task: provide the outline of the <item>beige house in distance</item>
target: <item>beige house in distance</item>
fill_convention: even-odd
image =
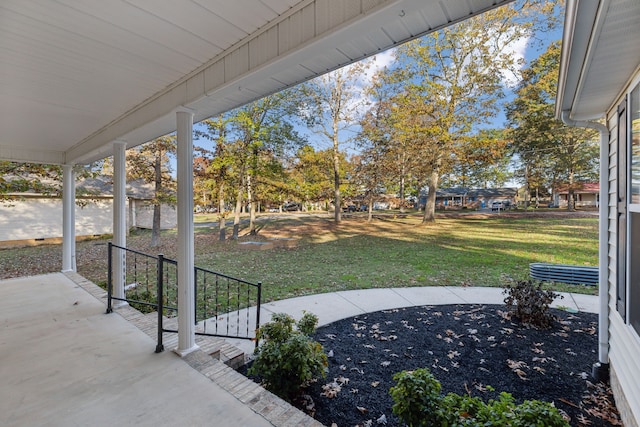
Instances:
[[[577,207],[590,207],[597,208],[599,205],[599,198],[600,188],[599,183],[585,183],[579,185],[579,188],[574,189],[575,205]],[[555,205],[561,208],[566,208],[568,204],[569,192],[566,186],[558,189],[555,195]]]

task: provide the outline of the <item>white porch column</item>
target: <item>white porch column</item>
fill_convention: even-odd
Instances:
[[[75,174],[73,170],[73,165],[63,165],[63,251],[62,272],[76,271],[75,225]]]
[[[193,185],[193,142],[192,138],[193,124],[193,111],[183,108],[177,111],[177,204],[178,252],[177,256],[178,268],[178,347],[176,351],[180,356],[184,356],[199,348],[195,343],[195,337],[194,264]]]
[[[126,142],[122,141],[114,141],[113,146],[113,244],[122,247],[126,247],[126,231],[127,227],[126,222],[126,167],[125,158]],[[125,252],[119,249],[115,249],[113,259],[113,296],[116,298],[124,298],[125,277],[126,273]],[[116,301],[114,305],[116,307],[126,304],[121,301]]]

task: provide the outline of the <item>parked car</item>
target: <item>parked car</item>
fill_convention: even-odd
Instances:
[[[491,206],[491,210],[494,211],[508,210],[512,207],[509,201],[499,201],[497,202],[493,202]]]
[[[283,205],[283,210],[286,211],[300,211],[301,209],[301,204],[293,202],[288,202]]]
[[[357,209],[355,205],[346,205],[348,206],[344,206],[342,209],[343,212],[356,212]]]

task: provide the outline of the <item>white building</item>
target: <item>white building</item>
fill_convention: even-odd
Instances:
[[[63,213],[63,201],[61,197],[30,193],[15,194],[7,203],[0,204],[0,247],[34,244],[44,242],[59,243],[63,236],[63,228],[60,219]],[[104,177],[84,180],[77,185],[93,195],[78,197],[75,206],[75,226],[76,236],[80,238],[107,234],[111,234],[113,229],[113,187],[109,180]],[[153,205],[149,202],[153,195],[152,185],[137,181],[126,184],[126,226],[129,227],[152,229]],[[175,206],[161,205],[161,229],[175,228],[177,222]]]

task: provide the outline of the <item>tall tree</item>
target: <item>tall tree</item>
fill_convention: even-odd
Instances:
[[[361,130],[357,139],[360,150],[360,155],[354,158],[355,162],[354,169],[357,182],[364,192],[368,210],[368,221],[372,220],[373,205],[376,198],[386,187],[386,183],[396,170],[394,156],[389,152],[400,144],[392,145],[391,134],[388,121],[390,104],[387,100],[388,95],[384,90],[384,86],[375,79],[368,93],[372,97],[373,103],[360,122]],[[402,175],[401,195],[404,195],[404,175]]]
[[[341,221],[341,209],[342,205],[341,184],[342,171],[340,170],[342,146],[348,139],[345,134],[357,124],[357,116],[363,95],[361,80],[368,66],[368,62],[361,62],[326,74],[302,85],[301,90],[307,102],[301,103],[301,113],[311,128],[329,143],[332,151],[333,187],[335,211],[334,218],[336,222]]]
[[[150,247],[158,247],[161,225],[161,208],[164,203],[172,205],[176,203],[175,188],[175,182],[171,175],[171,167],[168,156],[176,151],[176,142],[175,135],[164,136],[127,151],[127,161],[128,165],[127,172],[128,178],[132,180],[139,179],[154,185],[154,195],[151,201],[153,208],[153,214],[152,233]]]
[[[452,167],[450,181],[455,182],[455,186],[466,187],[482,187],[487,188],[489,183],[496,187],[500,187],[511,178],[511,173],[507,170],[510,159],[508,155],[509,142],[502,130],[484,129],[460,142],[454,144]]]
[[[198,148],[201,155],[194,159],[194,175],[195,179],[194,186],[197,182],[204,192],[211,191],[214,199],[219,223],[219,240],[224,241],[226,237],[226,192],[231,183],[231,170],[234,160],[229,151],[229,145],[227,139],[227,120],[221,117],[207,119],[201,122],[207,131],[199,130],[195,132],[197,137],[211,141],[213,147],[209,149],[202,147]]]
[[[528,37],[547,6],[542,2],[531,1],[499,8],[406,44],[397,50],[394,79],[402,84],[403,92],[398,100],[400,118],[399,123],[407,140],[423,146],[423,170],[429,191],[423,222],[435,221],[435,197],[441,176],[451,168],[455,149],[469,141],[472,134],[496,115],[500,106],[499,101],[504,95],[505,71],[515,72],[521,63],[513,54],[513,45]],[[416,114],[409,114],[402,111],[404,104],[419,109]]]
[[[291,196],[307,204],[327,201],[331,199],[333,191],[332,183],[333,179],[331,172],[332,168],[332,153],[329,151],[316,151],[311,145],[305,145],[297,151],[294,161],[290,167],[291,186]]]
[[[514,151],[522,163],[520,175],[529,191],[544,186],[555,188],[566,186],[569,192],[568,209],[574,209],[574,192],[582,183],[596,179],[598,172],[598,145],[594,130],[570,127],[555,119],[555,101],[561,48],[559,41],[551,44],[545,52],[531,63],[522,73],[523,77],[516,91],[516,99],[507,106],[507,111]]]
[[[235,216],[234,221],[234,238],[238,237],[239,215],[245,190],[250,211],[250,234],[257,234],[255,219],[257,200],[257,185],[258,176],[274,169],[273,159],[283,157],[286,150],[294,149],[303,144],[304,140],[294,128],[290,120],[294,102],[290,91],[285,91],[266,97],[233,111],[227,116],[235,141],[232,147],[238,179]]]

